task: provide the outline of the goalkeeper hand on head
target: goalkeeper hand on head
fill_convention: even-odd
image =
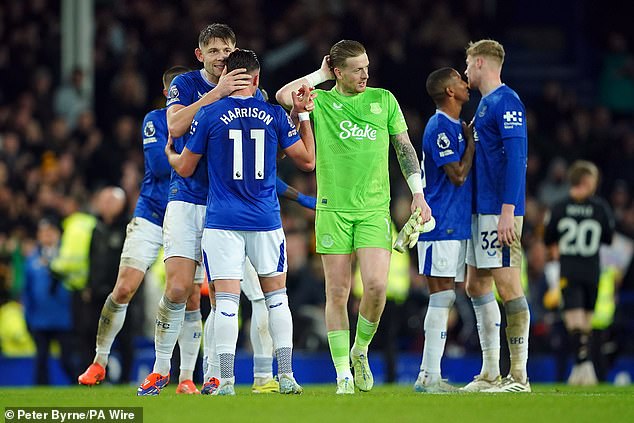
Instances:
[[[405,252],[407,247],[412,248],[417,244],[420,233],[429,232],[435,228],[435,220],[432,215],[430,220],[424,223],[421,214],[421,208],[417,208],[412,214],[399,233],[393,247],[397,251],[401,253]]]

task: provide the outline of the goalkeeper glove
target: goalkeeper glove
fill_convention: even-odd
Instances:
[[[435,228],[435,220],[432,215],[430,220],[423,225],[420,208],[417,208],[403,227],[399,233],[393,247],[397,252],[404,253],[406,250],[406,246],[412,249],[417,242],[420,234],[421,233],[429,232]]]

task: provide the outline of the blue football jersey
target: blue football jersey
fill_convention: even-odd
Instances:
[[[206,161],[201,160],[192,175],[187,178],[183,178],[174,171],[172,171],[171,180],[169,191],[169,201],[182,201],[194,204],[206,204],[207,200],[208,183],[207,176]],[[188,106],[199,100],[204,95],[213,89],[217,85],[208,81],[203,75],[204,70],[200,69],[182,74],[175,77],[171,84],[168,92],[167,107],[177,104]],[[187,132],[183,137],[174,140],[174,145],[176,152],[180,153],[186,144],[189,137]],[[262,94],[258,88],[255,97],[263,100]]]
[[[520,216],[524,215],[527,155],[527,133],[525,108],[518,95],[506,85],[502,85],[482,98],[478,106],[474,120],[475,155],[473,164],[475,189],[475,213],[482,214],[500,214],[503,203],[515,204],[515,215]],[[508,148],[515,148],[513,163],[509,163],[511,169],[520,174],[517,178],[509,178],[507,172],[507,164],[510,156]],[[504,202],[505,194],[510,188],[515,194]],[[509,180],[516,187],[508,187]],[[511,142],[517,144],[505,144],[505,142]]]
[[[278,146],[283,149],[292,145],[300,139],[295,126],[281,106],[273,105],[252,97],[241,97],[235,96],[222,99],[208,106],[202,107],[194,118],[190,132],[187,148],[194,153],[206,155],[201,159],[207,161],[209,184],[206,221],[206,228],[230,230],[267,231],[281,228],[280,209],[276,191],[276,158]]]
[[[459,162],[466,148],[466,142],[463,137],[461,122],[438,110],[428,121],[424,132],[422,144],[422,173],[425,198],[432,211],[436,221],[436,226],[433,231],[421,235],[419,240],[424,241],[449,240],[462,240],[470,238],[471,228],[472,177],[468,175],[465,182],[462,186],[454,186],[443,169],[444,165],[453,162]]]
[[[134,217],[142,217],[162,227],[168,197],[168,191],[170,182],[171,168],[164,151],[168,135],[166,116],[166,108],[150,111],[145,117],[142,125],[144,158],[145,170],[139,196],[134,213]]]

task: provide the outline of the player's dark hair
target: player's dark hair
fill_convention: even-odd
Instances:
[[[596,165],[590,161],[580,160],[576,160],[570,167],[568,173],[568,177],[570,182],[572,186],[577,186],[581,183],[582,179],[586,176],[592,176],[598,180],[599,178],[599,171]]]
[[[198,42],[200,48],[208,44],[212,39],[217,38],[223,40],[229,44],[236,45],[236,37],[234,32],[228,25],[220,23],[214,23],[209,25],[202,30],[199,35]]]
[[[344,65],[347,58],[356,57],[366,52],[365,47],[360,42],[352,40],[341,40],[332,46],[329,53],[329,65],[332,71],[336,67],[340,68]]]
[[[429,95],[437,106],[440,106],[445,100],[447,98],[446,93],[446,88],[450,85],[451,79],[455,74],[456,71],[450,67],[445,67],[431,72],[426,81],[426,90]]]
[[[173,66],[164,72],[162,77],[162,81],[165,88],[168,89],[173,79],[177,76],[184,73],[191,71],[192,70],[184,66]]]
[[[247,73],[251,73],[256,70],[260,70],[260,64],[257,55],[251,50],[242,50],[236,49],[229,55],[225,61],[227,72],[237,69],[241,68],[245,68],[247,71]]]

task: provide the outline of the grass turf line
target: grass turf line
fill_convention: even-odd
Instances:
[[[12,388],[0,388],[0,406],[69,407],[89,406],[102,407],[143,407],[144,422],[191,422],[209,418],[226,422],[340,422],[373,422],[377,421],[418,422],[458,422],[462,423],[521,422],[541,423],[587,422],[598,423],[634,421],[634,386],[616,387],[609,385],[588,388],[570,387],[563,385],[534,385],[532,394],[421,394],[413,392],[409,385],[378,385],[370,392],[344,396],[334,396],[334,385],[306,385],[302,396],[287,396],[276,394],[261,395],[251,394],[249,386],[238,385],[236,397],[219,397],[175,395],[175,386],[170,385],[157,397],[137,397],[134,386],[60,387]]]

